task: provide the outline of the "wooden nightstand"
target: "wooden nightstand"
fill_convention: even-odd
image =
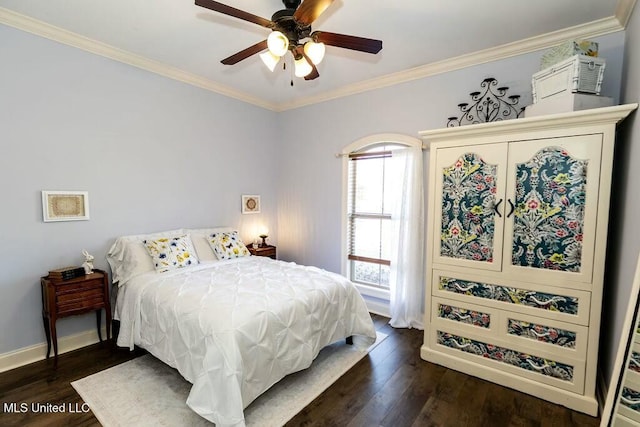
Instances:
[[[256,256],[260,256],[269,257],[273,259],[276,259],[276,247],[271,245],[268,245],[260,247],[254,249],[250,244],[248,247],[247,247],[252,255]]]
[[[108,287],[108,276],[106,272],[96,269],[93,273],[65,281],[52,280],[47,276],[41,278],[42,301],[43,307],[42,313],[45,332],[47,340],[47,359],[49,358],[52,340],[54,351],[54,367],[57,367],[58,353],[56,322],[59,318],[87,313],[92,311],[96,311],[98,335],[102,343],[101,326],[101,310],[105,308],[106,316],[106,329],[107,341],[110,337],[111,311]]]

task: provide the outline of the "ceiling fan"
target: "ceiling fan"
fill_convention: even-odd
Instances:
[[[334,0],[282,0],[286,9],[275,12],[270,20],[252,14],[212,0],[195,0],[195,4],[202,7],[259,25],[272,30],[267,39],[257,43],[226,58],[221,61],[224,65],[233,65],[253,55],[265,50],[260,56],[264,63],[272,72],[280,60],[287,52],[291,52],[294,59],[295,75],[306,80],[312,80],[320,76],[316,67],[324,57],[326,45],[375,54],[382,50],[382,41],[378,40],[329,32],[311,30],[311,25],[331,4]]]

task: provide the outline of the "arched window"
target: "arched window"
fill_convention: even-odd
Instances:
[[[390,291],[392,278],[391,269],[393,246],[397,237],[393,230],[392,218],[393,206],[402,190],[403,180],[394,169],[392,157],[396,150],[409,147],[421,147],[421,141],[415,138],[396,134],[380,134],[361,139],[344,148],[342,152],[343,160],[343,254],[342,258],[343,274],[354,282],[367,301],[370,310],[385,315],[390,315],[389,311]]]

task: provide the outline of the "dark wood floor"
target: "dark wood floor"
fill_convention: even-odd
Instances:
[[[419,330],[394,329],[387,325],[388,319],[373,315],[376,328],[389,336],[365,358],[290,421],[288,426],[480,426],[598,426],[600,420],[510,389],[423,361],[418,354],[424,336]],[[43,361],[0,374],[0,426],[93,426],[99,424],[91,413],[37,414],[27,413],[6,413],[5,403],[61,403],[81,406],[83,402],[69,383],[145,353],[140,351],[115,350],[107,345],[97,344],[60,356],[58,372],[53,371],[51,361]]]

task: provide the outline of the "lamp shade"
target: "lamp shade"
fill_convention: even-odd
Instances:
[[[312,62],[316,65],[320,64],[325,54],[325,44],[321,42],[317,43],[312,41],[308,41],[304,46],[304,51],[307,56]]]
[[[308,75],[312,72],[312,67],[303,56],[299,56],[301,57],[299,59],[295,59],[294,66],[295,64],[295,72],[294,72],[296,77],[304,77]]]
[[[270,52],[276,56],[281,57],[285,55],[288,49],[289,45],[289,41],[287,37],[282,33],[278,31],[274,31],[267,37],[267,45]]]
[[[270,51],[269,50],[259,55],[263,62],[269,69],[269,70],[273,72],[280,59],[280,57],[275,55]]]

